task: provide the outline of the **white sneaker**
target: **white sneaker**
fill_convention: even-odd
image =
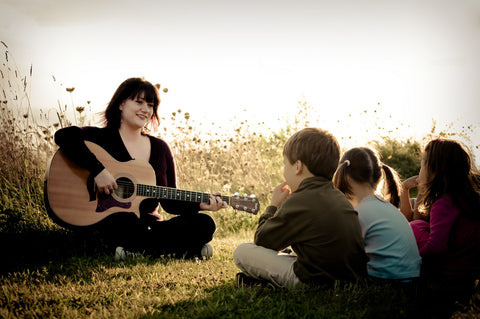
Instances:
[[[205,260],[206,260],[210,259],[213,255],[213,248],[210,244],[206,243],[202,248],[200,253],[200,257]]]
[[[126,260],[127,258],[132,259],[142,259],[143,257],[144,256],[140,253],[135,253],[124,249],[123,247],[119,246],[117,246],[115,252],[115,260],[118,261]]]

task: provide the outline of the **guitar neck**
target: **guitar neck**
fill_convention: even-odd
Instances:
[[[201,203],[201,202],[208,203],[210,199],[211,194],[207,193],[198,192],[182,190],[170,187],[156,186],[137,184],[137,195],[140,196],[161,199],[177,200],[182,201]],[[230,204],[230,197],[226,196],[220,196],[224,202]]]

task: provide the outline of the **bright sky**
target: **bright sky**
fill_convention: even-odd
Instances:
[[[0,39],[6,43],[19,68],[26,72],[33,63],[33,71],[31,100],[34,107],[55,108],[66,87],[75,87],[74,98],[76,104],[85,106],[87,99],[99,110],[104,108],[117,86],[129,76],[142,76],[169,89],[162,97],[161,111],[165,115],[177,109],[190,112],[196,121],[228,122],[236,115],[274,127],[282,125],[278,118],[295,111],[298,101],[304,98],[317,112],[319,125],[342,124],[328,128],[337,136],[359,135],[370,122],[365,117],[355,118],[343,126],[349,115],[378,109],[380,104],[384,114],[393,115],[393,120],[385,118],[384,125],[402,126],[405,137],[429,131],[433,118],[442,126],[452,122],[457,125],[478,125],[480,121],[480,1],[476,0],[307,0],[203,0],[106,0],[61,0],[0,0]],[[474,137],[474,145],[480,144],[480,138]]]

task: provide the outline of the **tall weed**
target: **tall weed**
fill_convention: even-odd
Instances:
[[[32,68],[30,68],[29,76],[21,74],[7,50],[5,50],[0,70],[1,95],[0,134],[0,231],[9,231],[18,232],[33,228],[51,228],[53,223],[44,215],[43,194],[43,176],[47,155],[51,147],[49,143],[49,131],[39,126],[34,117],[29,100],[30,78],[32,74]],[[5,48],[9,48],[2,42]]]

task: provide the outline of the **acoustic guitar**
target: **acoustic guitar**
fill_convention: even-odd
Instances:
[[[204,202],[208,203],[210,194],[183,190],[168,187],[156,186],[156,178],[154,170],[148,162],[140,160],[131,160],[127,162],[120,162],[113,158],[110,154],[97,144],[85,141],[88,148],[114,177],[118,187],[111,195],[99,194],[89,171],[80,167],[72,161],[60,150],[55,153],[51,160],[46,172],[44,196],[46,206],[50,216],[54,221],[63,226],[92,226],[112,214],[123,212],[132,212],[140,219],[139,205],[143,199],[148,198],[166,199],[200,203]],[[235,196],[221,196],[223,200],[236,210],[257,214],[260,207],[259,201],[253,196]]]

